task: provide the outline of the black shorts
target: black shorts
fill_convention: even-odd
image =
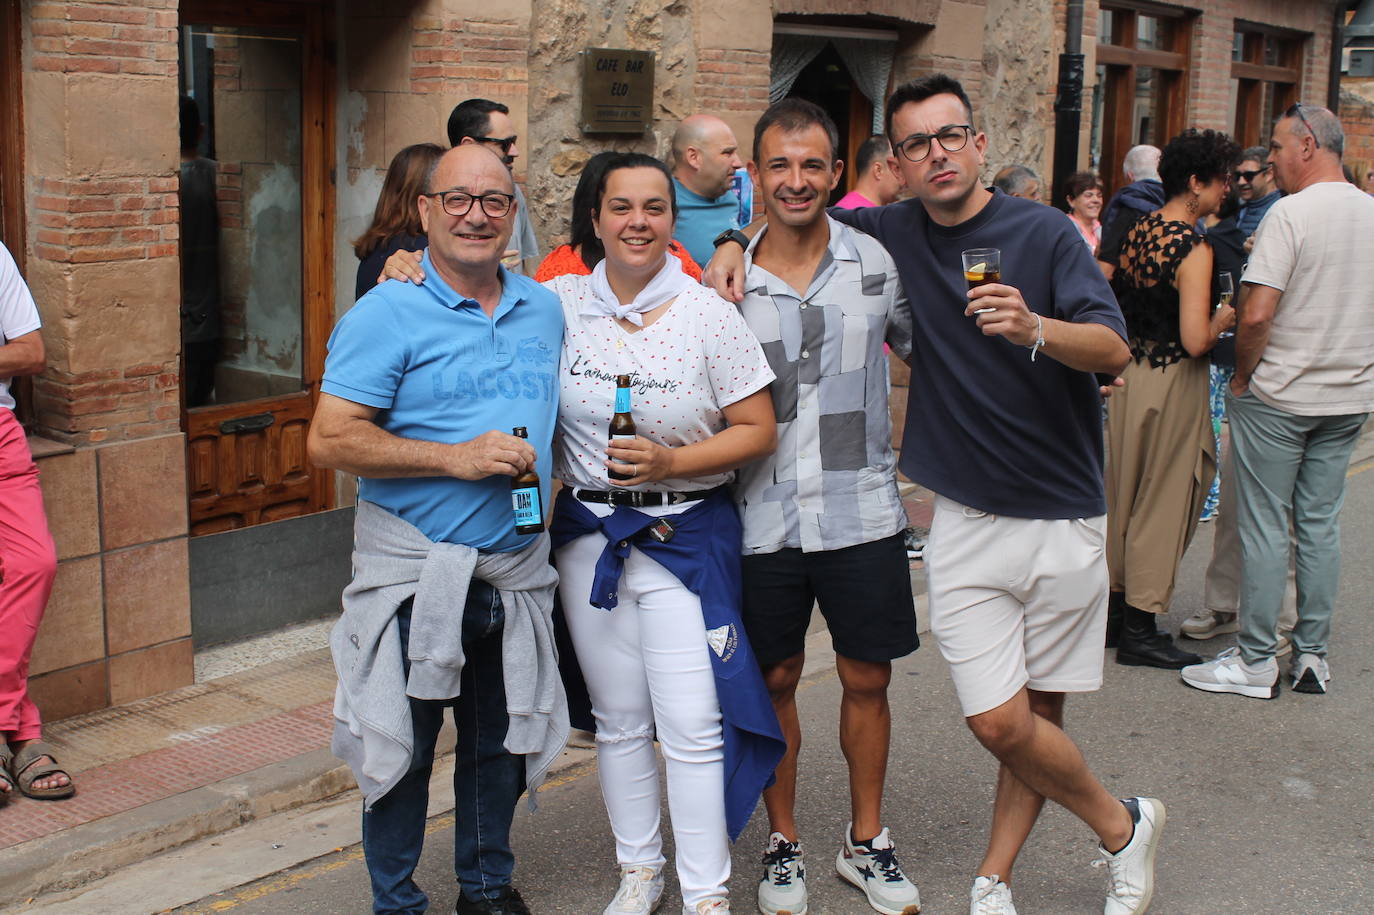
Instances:
[[[834,550],[805,553],[797,547],[743,557],[743,619],[750,643],[760,664],[778,663],[802,652],[813,608],[817,603],[830,631],[835,654],[857,661],[884,662],[910,654],[920,646],[903,535],[899,533],[889,538]]]

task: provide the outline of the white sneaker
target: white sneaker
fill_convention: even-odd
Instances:
[[[852,823],[846,829],[844,842],[837,856],[836,867],[840,876],[864,891],[871,907],[884,915],[917,915],[920,911],[919,893],[916,887],[902,872],[887,828],[883,828],[879,835],[869,842],[855,844],[852,840]]]
[[[603,911],[603,915],[623,915],[628,912],[637,915],[649,915],[657,909],[661,901],[664,889],[664,878],[661,868],[640,865],[621,868],[621,880],[620,885],[613,899]]]
[[[1246,664],[1235,647],[1222,652],[1213,660],[1183,668],[1180,673],[1184,683],[1200,690],[1219,693],[1234,693],[1252,698],[1267,699],[1275,698],[1279,692],[1277,663],[1272,657],[1254,668]]]
[[[1094,866],[1108,868],[1110,881],[1104,908],[1104,915],[1125,915],[1145,913],[1153,896],[1155,856],[1166,819],[1165,807],[1158,799],[1138,797],[1123,800],[1134,820],[1134,833],[1129,843],[1114,855],[1099,845],[1100,858],[1093,862]]]
[[[1323,694],[1327,692],[1327,685],[1331,678],[1329,668],[1325,659],[1315,654],[1303,652],[1296,655],[1291,663],[1289,672],[1291,687],[1295,692],[1314,694]]]
[[[1010,888],[996,875],[990,876],[976,876],[971,893],[970,915],[1016,915],[1016,910],[1013,903]]]
[[[780,832],[772,832],[763,860],[764,876],[759,885],[758,894],[758,908],[763,915],[807,915],[808,909],[804,867],[800,843],[789,842]]]
[[[699,901],[694,907],[684,903],[681,915],[728,915],[730,908],[728,897],[722,896],[713,896]]]
[[[1209,610],[1204,608],[1195,613],[1183,622],[1180,628],[1181,634],[1194,640],[1207,640],[1219,635],[1237,632],[1239,628],[1238,621],[1238,614]]]

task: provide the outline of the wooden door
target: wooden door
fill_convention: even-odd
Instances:
[[[183,148],[189,143],[185,125],[200,125],[195,148],[182,150],[181,189],[182,248],[183,426],[187,436],[187,482],[191,534],[207,534],[311,513],[331,507],[331,474],[310,467],[304,445],[323,370],[324,348],[332,318],[333,151],[330,88],[332,78],[324,41],[324,10],[316,4],[214,1],[182,4],[180,38],[181,91],[193,104],[190,116],[183,111]]]

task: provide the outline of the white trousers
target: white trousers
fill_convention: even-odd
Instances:
[[[617,591],[619,605],[610,612],[588,604],[597,561],[607,543],[600,533],[581,537],[556,552],[561,601],[590,697],[597,726],[598,774],[621,866],[662,866],[659,775],[653,743],[656,734],[664,756],[678,877],[684,902],[690,907],[707,897],[727,894],[730,860],[724,801],[724,763],[721,718],[700,602],[676,577],[637,549],[630,550]]]

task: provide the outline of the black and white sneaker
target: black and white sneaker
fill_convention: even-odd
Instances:
[[[909,561],[922,560],[927,541],[914,527],[909,527],[903,533],[903,539],[907,557]]]
[[[758,887],[758,909],[764,915],[807,915],[809,910],[805,880],[805,871],[800,843],[789,842],[780,832],[772,832],[767,849],[763,857],[764,875]]]
[[[905,876],[897,859],[894,845],[886,827],[872,840],[865,842],[852,841],[852,824],[846,830],[845,838],[836,860],[836,868],[840,876],[863,891],[871,907],[884,915],[917,915],[920,911],[919,889]]]

